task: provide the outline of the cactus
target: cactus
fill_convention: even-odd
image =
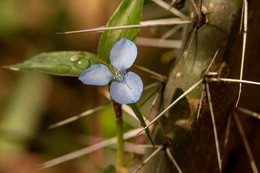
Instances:
[[[240,25],[243,2],[239,0],[204,0],[202,4],[205,8],[200,21],[195,15],[194,25],[190,26],[196,35],[197,40],[195,40],[192,34],[188,35],[182,48],[182,52],[171,68],[169,75],[163,94],[162,111],[188,89],[201,79],[203,79],[202,84],[194,89],[169,110],[159,119],[160,123],[156,124],[153,131],[156,143],[162,144],[166,147],[144,166],[143,172],[150,172],[155,169],[159,172],[221,172],[228,169],[230,153],[224,146],[226,125],[232,111],[236,108],[235,104],[237,100],[238,90],[237,86],[228,84],[223,82],[219,83],[210,82],[211,75],[205,73],[215,54],[216,57],[209,71],[218,73],[212,75],[216,75],[219,77],[239,78],[240,58],[242,55],[236,52],[241,52],[241,47],[237,45],[242,41],[242,36],[239,30]],[[202,21],[205,14],[206,22]],[[252,166],[253,172],[258,171]],[[151,151],[146,152],[149,156]]]

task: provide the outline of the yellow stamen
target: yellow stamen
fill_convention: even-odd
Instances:
[[[115,74],[114,79],[116,79],[120,81],[124,80],[123,79],[123,78],[120,73],[120,69],[118,69]]]

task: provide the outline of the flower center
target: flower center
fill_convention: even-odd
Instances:
[[[123,81],[124,77],[124,73],[121,73],[119,68],[114,74],[114,79],[119,81],[119,82]]]

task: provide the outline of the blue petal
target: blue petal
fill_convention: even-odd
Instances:
[[[81,80],[84,84],[89,85],[98,85],[100,86],[108,84],[114,77],[113,73],[110,71],[108,67],[102,64],[96,64],[98,65],[93,65],[87,69],[83,71],[83,73],[79,76],[79,80]]]
[[[110,55],[110,59],[111,63],[116,69],[125,70],[131,67],[133,64],[137,56],[137,48],[134,42],[125,38],[122,38],[120,41],[116,42],[112,49],[111,50]]]
[[[143,83],[141,78],[136,74],[132,72],[129,72],[125,74],[125,76],[124,81],[120,82],[112,82],[111,86],[110,87],[110,92],[112,99],[121,104],[126,104],[133,103],[137,102],[140,98],[143,90]]]

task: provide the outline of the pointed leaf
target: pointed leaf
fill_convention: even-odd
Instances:
[[[129,104],[129,105],[132,109],[135,114],[139,120],[141,124],[142,127],[146,127],[146,124],[144,120],[141,112],[135,103],[131,103],[133,104]],[[155,144],[152,138],[151,133],[149,128],[145,129],[145,132],[147,136],[154,148],[155,148]]]
[[[139,23],[141,19],[143,3],[143,0],[123,0],[107,24],[108,27],[114,26],[118,26],[129,25],[139,24]],[[116,42],[120,40],[122,38],[126,38],[130,40],[134,40],[137,36],[139,32],[140,29],[121,29],[117,30],[114,30],[104,31],[100,40],[99,45],[98,54],[100,58],[109,63],[109,59],[110,51]]]
[[[39,71],[44,72],[55,75],[64,76],[79,76],[83,71],[84,70],[90,66],[97,63],[97,61],[84,58],[76,62],[72,62],[71,63],[70,58],[75,55],[83,55],[86,57],[97,57],[97,55],[91,53],[79,51],[61,51],[57,52],[54,52],[42,53],[35,56],[23,62],[23,63],[6,66],[4,67],[6,68],[17,71],[21,70],[24,71]]]
[[[113,165],[109,165],[105,168],[104,169],[102,172],[103,173],[116,173],[116,167]]]
[[[136,157],[136,153],[135,152],[131,153],[131,154],[128,159],[126,163],[126,167],[130,167],[133,162],[135,161]]]

